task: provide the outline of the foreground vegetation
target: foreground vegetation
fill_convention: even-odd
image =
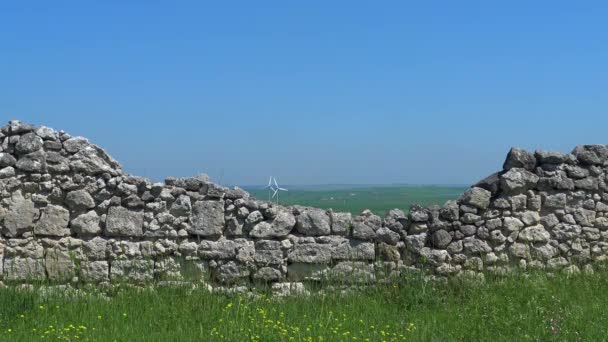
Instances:
[[[605,340],[608,321],[608,271],[602,271],[592,275],[585,275],[549,277],[543,274],[515,275],[504,278],[486,277],[485,283],[454,279],[446,283],[426,282],[417,275],[411,275],[394,284],[379,285],[345,295],[337,291],[319,295],[280,298],[263,295],[257,296],[212,294],[203,290],[170,289],[142,290],[126,288],[103,295],[89,293],[75,296],[66,291],[50,294],[40,290],[26,291],[11,287],[0,290],[0,339],[15,341],[48,340],[83,341],[349,341],[458,340]]]
[[[449,186],[377,186],[373,187],[335,186],[307,186],[290,188],[288,192],[280,192],[280,204],[291,205],[297,204],[327,209],[331,208],[341,212],[350,212],[355,215],[368,208],[380,216],[384,216],[389,209],[397,208],[407,211],[413,203],[424,206],[435,205],[443,205],[446,201],[455,199],[465,191],[467,187]],[[257,198],[263,200],[268,199],[269,195],[268,190],[247,188],[249,192]]]

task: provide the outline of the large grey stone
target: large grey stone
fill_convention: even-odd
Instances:
[[[82,281],[87,282],[102,282],[109,281],[109,266],[108,262],[104,260],[98,261],[82,261],[80,264],[80,276]]]
[[[331,212],[331,225],[332,233],[338,235],[348,235],[352,228],[352,213],[335,213]]]
[[[224,205],[224,201],[208,201],[196,201],[192,207],[191,226],[189,229],[189,233],[197,236],[215,238],[221,236],[225,226]]]
[[[307,208],[302,212],[296,216],[296,229],[300,234],[312,236],[327,235],[331,233],[330,217],[325,210],[313,208]]]
[[[283,275],[280,270],[270,267],[262,267],[256,271],[253,275],[253,279],[257,281],[268,282],[275,282],[280,280],[283,279]]]
[[[567,200],[567,195],[563,193],[559,193],[557,194],[548,195],[545,199],[544,203],[544,207],[554,209],[562,209],[566,206]]]
[[[8,153],[0,152],[0,168],[2,168],[15,165],[17,161],[15,157]]]
[[[21,191],[14,192],[9,203],[8,211],[4,214],[4,218],[2,226],[2,234],[9,237],[16,237],[20,236],[24,233],[33,229],[35,219],[37,219],[39,215],[39,211],[31,200],[23,197]]]
[[[519,233],[518,238],[519,240],[527,242],[547,242],[550,238],[550,233],[541,225],[538,225],[526,228],[525,228]]]
[[[89,141],[85,138],[81,137],[73,137],[63,142],[63,145],[66,151],[70,153],[76,153],[86,146],[90,145]]]
[[[250,276],[250,270],[245,265],[239,264],[233,261],[230,261],[226,263],[219,266],[215,271],[214,277],[221,283],[230,284],[238,282],[244,280]]]
[[[49,205],[46,207],[42,208],[40,218],[34,228],[34,232],[36,235],[53,236],[70,236],[70,230],[68,226],[70,214],[68,210],[60,206],[54,205]]]
[[[382,225],[382,219],[378,216],[372,214],[366,211],[365,213],[355,217],[353,221],[353,238],[360,240],[373,240],[376,236],[376,232]]]
[[[375,260],[375,247],[373,242],[365,242],[354,240],[349,239],[339,244],[331,249],[332,260],[364,260],[371,261]]]
[[[396,245],[400,240],[400,235],[386,227],[380,227],[376,232],[375,241],[380,242],[384,242],[391,245]]]
[[[190,197],[185,195],[180,195],[174,202],[171,206],[170,212],[174,217],[186,216],[190,215],[192,208]]]
[[[474,187],[466,190],[464,194],[460,196],[459,201],[460,203],[473,206],[483,210],[487,209],[489,205],[491,196],[492,195],[490,191],[478,187]]]
[[[134,260],[115,260],[111,262],[110,271],[110,280],[113,282],[131,282],[144,284],[153,281],[154,262],[153,260],[141,259],[136,259]]]
[[[535,152],[535,156],[538,161],[542,164],[560,164],[565,162],[567,157],[563,154],[559,152],[547,151],[541,149],[536,151]]]
[[[67,194],[65,201],[68,206],[71,210],[81,211],[94,208],[95,206],[95,202],[91,195],[87,191],[83,190],[75,190],[77,191],[72,191]]]
[[[43,259],[26,258],[17,256],[18,257],[5,257],[3,265],[4,277],[5,280],[16,281],[38,281],[45,280],[46,278],[45,268]]]
[[[510,193],[521,193],[533,188],[537,183],[540,178],[536,175],[524,169],[520,168],[512,168],[501,176],[501,187],[505,192]]]
[[[512,148],[509,152],[503,166],[503,170],[509,170],[513,168],[521,168],[529,170],[534,170],[536,163],[536,159],[534,154],[519,148]]]
[[[113,237],[138,237],[143,235],[143,221],[144,215],[143,211],[133,211],[123,207],[113,206],[115,207],[110,207],[106,220],[105,235]]]
[[[79,172],[90,175],[96,175],[104,173],[108,173],[112,175],[117,175],[121,173],[120,165],[110,157],[107,153],[97,146],[90,145],[83,148],[77,153],[70,157],[70,164],[73,169]]]
[[[323,264],[331,262],[331,249],[329,245],[323,244],[302,244],[300,245],[296,245],[292,251],[288,255],[288,260],[293,263],[312,263]]]
[[[451,243],[452,239],[451,235],[445,230],[441,229],[433,233],[431,237],[431,242],[432,244],[435,248],[444,249]]]
[[[71,228],[74,232],[80,236],[91,235],[98,235],[101,231],[100,224],[100,219],[97,213],[93,210],[86,213],[80,215],[75,218],[71,221]]]
[[[488,253],[492,251],[492,248],[486,243],[488,242],[478,239],[472,238],[468,238],[463,240],[463,244],[464,252],[468,254],[476,255]]]
[[[30,132],[30,133],[25,134],[20,138],[18,142],[15,146],[16,151],[20,154],[26,154],[30,153],[35,152],[41,149],[43,145],[43,140],[38,136],[34,133]]]
[[[296,220],[294,216],[290,212],[284,211],[279,211],[274,219],[270,222],[264,221],[259,223],[254,226],[250,233],[250,236],[256,238],[278,238],[285,237],[290,234],[296,224]]]
[[[571,153],[583,164],[590,165],[601,165],[608,160],[608,145],[578,145]]]
[[[70,255],[68,251],[62,250],[56,248],[46,249],[45,258],[45,263],[46,271],[49,281],[68,282],[76,275],[76,267],[74,255]]]
[[[35,173],[39,173],[45,170],[46,166],[45,154],[39,151],[35,152],[21,156],[16,164],[17,169],[27,172]]]

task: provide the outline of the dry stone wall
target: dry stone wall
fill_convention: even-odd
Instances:
[[[276,287],[305,280],[339,279],[355,282],[372,282],[387,279],[409,269],[422,269],[436,276],[492,272],[506,273],[516,268],[575,271],[592,269],[594,262],[605,260],[608,254],[608,145],[585,145],[576,147],[571,154],[541,151],[531,153],[514,147],[509,153],[502,169],[470,188],[457,200],[448,202],[442,207],[412,207],[409,214],[394,208],[384,219],[367,210],[356,216],[314,208],[298,206],[286,207],[254,199],[240,188],[229,189],[212,183],[204,176],[189,178],[167,178],[164,184],[125,174],[118,163],[103,150],[82,137],[72,137],[63,131],[12,121],[0,130],[0,276],[3,282],[29,282],[34,281],[103,283],[120,281],[143,283],[159,280],[204,280],[216,285],[274,283]]]

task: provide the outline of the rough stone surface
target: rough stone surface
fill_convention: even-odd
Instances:
[[[143,225],[144,213],[140,211],[135,211],[122,207],[110,207],[106,220],[106,225],[105,234],[114,237],[133,237],[142,236],[143,232]]]
[[[296,223],[295,217],[291,213],[284,211],[280,211],[277,215],[272,222],[261,222],[254,227],[250,234],[253,238],[279,238],[287,236],[291,232],[294,227]]]
[[[224,205],[222,201],[197,201],[192,207],[192,211],[191,226],[189,230],[191,234],[203,237],[207,237],[216,238],[222,235],[225,223],[224,210]]]
[[[317,236],[320,235],[329,235],[331,232],[331,228],[330,217],[325,210],[318,209],[312,208],[307,208],[301,213],[297,217],[296,224],[296,228],[299,233],[305,235]]]
[[[69,218],[70,214],[68,210],[60,206],[54,205],[49,205],[41,210],[41,216],[34,228],[34,232],[36,235],[55,236],[65,236],[70,235],[70,229],[68,228]]]
[[[465,191],[465,193],[460,197],[459,201],[464,204],[471,205],[480,209],[486,209],[489,205],[491,196],[491,192],[487,190],[480,188],[474,187]]]
[[[521,168],[529,170],[534,170],[536,163],[536,158],[534,154],[519,148],[512,148],[509,152],[503,166],[503,170],[509,170],[513,168]]]

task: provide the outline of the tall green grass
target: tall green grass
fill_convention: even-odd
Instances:
[[[159,288],[155,290],[141,290],[125,287],[102,296],[91,292],[72,296],[68,290],[45,295],[41,290],[25,291],[12,287],[0,290],[0,340],[12,341],[58,340],[75,341],[270,341],[397,341],[406,340],[451,341],[488,340],[496,341],[607,340],[608,321],[608,272],[602,271],[592,275],[558,276],[552,277],[542,274],[517,274],[501,278],[487,276],[485,283],[453,278],[447,282],[426,282],[418,275],[410,275],[392,284],[380,284],[344,295],[337,291],[325,290],[326,294],[280,298],[264,295],[257,296],[213,294],[201,289],[191,291],[184,288]]]

